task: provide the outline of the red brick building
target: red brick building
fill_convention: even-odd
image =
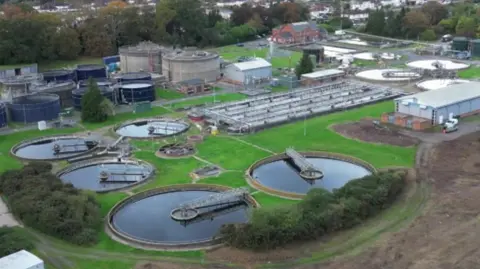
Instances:
[[[313,42],[327,37],[327,33],[324,29],[320,28],[313,22],[298,22],[296,23],[286,24],[273,29],[271,39],[273,42],[281,44],[291,44]]]

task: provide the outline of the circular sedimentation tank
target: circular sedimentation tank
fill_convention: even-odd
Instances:
[[[220,74],[220,59],[218,54],[204,51],[187,50],[183,51],[176,51],[163,55],[162,62],[162,74],[166,76],[171,81],[174,83],[194,79],[200,79],[207,82],[216,81]]]
[[[75,71],[75,77],[76,81],[87,80],[90,78],[99,79],[108,77],[107,76],[107,71],[105,66],[103,65],[91,64],[88,64],[84,65],[78,65]]]
[[[420,82],[416,84],[417,87],[423,90],[435,90],[444,88],[451,85],[467,83],[472,82],[468,80],[456,79],[433,79],[431,80],[427,80]]]
[[[41,93],[41,94],[30,95],[17,97],[13,99],[11,103],[8,104],[8,109],[11,121],[15,122],[30,123],[42,121],[48,121],[52,120],[57,119],[61,110],[60,98],[58,95],[54,94]]]
[[[365,80],[371,81],[392,82],[404,82],[421,79],[422,76],[423,75],[415,71],[410,70],[394,69],[374,69],[370,70],[361,71],[355,74],[356,77]]]
[[[120,100],[124,103],[131,103],[144,102],[146,101],[150,102],[155,101],[155,86],[152,82],[148,81],[128,81],[130,82],[123,83],[116,85],[116,89],[117,88],[120,95]]]
[[[31,88],[32,84],[37,83],[43,80],[42,74],[28,74],[24,75],[4,78],[0,80],[1,85],[0,90],[3,100],[11,101],[13,98],[30,94],[31,92]]]
[[[201,184],[189,184],[185,185],[173,185],[143,192],[130,197],[120,202],[108,214],[108,228],[114,236],[133,245],[144,247],[162,249],[193,249],[209,247],[219,242],[219,232],[221,227],[226,224],[248,222],[250,209],[257,206],[255,200],[249,195],[235,203],[209,208],[201,208],[195,209],[195,217],[185,219],[175,218],[176,212],[181,204],[198,199],[204,198],[229,189],[226,187]]]
[[[75,188],[100,192],[107,192],[131,187],[141,183],[148,179],[152,174],[154,170],[150,164],[141,161],[110,159],[106,159],[102,160],[97,160],[93,162],[86,162],[72,165],[58,172],[57,175],[64,183],[71,183]]]
[[[94,80],[99,87],[108,87],[113,85],[113,83],[109,80],[106,78],[96,78]],[[78,88],[88,87],[89,80],[80,80],[82,81],[78,81]]]
[[[41,73],[43,76],[43,80],[48,83],[53,82],[68,82],[74,80],[75,76],[75,72],[72,70],[52,70]]]
[[[32,91],[39,93],[50,93],[58,95],[60,99],[60,103],[61,107],[73,107],[72,90],[76,89],[76,84],[71,80],[62,82],[59,81],[47,83],[35,84],[32,85]]]
[[[81,101],[84,94],[88,91],[88,87],[80,87],[82,88],[74,89],[72,92],[73,105],[75,109],[80,110],[81,110],[82,106],[82,101]],[[103,96],[109,100],[114,104],[116,104],[116,97],[114,89],[110,87],[106,87],[100,86],[99,88],[102,95]]]
[[[52,161],[68,159],[77,156],[91,152],[96,149],[98,142],[84,137],[68,135],[58,136],[44,137],[23,141],[11,148],[11,154],[21,159],[28,160],[35,160],[39,161],[44,160],[48,160]]]
[[[460,70],[468,68],[471,65],[465,63],[450,61],[452,60],[417,60],[419,61],[414,61],[407,63],[408,67],[421,69],[430,70],[444,69],[445,70]]]
[[[322,177],[314,180],[309,180],[301,176],[301,169],[295,165],[292,161],[286,154],[282,154],[266,158],[252,165],[247,172],[247,177],[253,186],[265,192],[288,198],[301,199],[310,190],[314,188],[322,188],[330,191],[341,187],[353,179],[361,178],[371,174],[375,171],[374,167],[367,163],[353,157],[336,154],[323,152],[300,152],[309,162],[322,173]]]
[[[165,119],[142,119],[125,123],[115,128],[115,131],[118,135],[133,138],[147,138],[164,137],[176,135],[184,132],[188,130],[190,126],[188,123],[181,121],[177,120]]]
[[[7,126],[7,114],[6,107],[4,103],[0,103],[0,128]]]
[[[152,77],[150,73],[144,72],[128,72],[130,73],[126,73],[120,74],[120,75],[118,79],[119,82],[139,81],[151,81],[152,79]]]

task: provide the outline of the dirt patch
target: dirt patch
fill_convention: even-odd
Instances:
[[[478,139],[480,134],[476,133],[453,141],[445,142],[436,146],[424,170],[426,178],[432,185],[432,195],[423,215],[419,217],[407,228],[392,235],[387,239],[364,253],[341,261],[336,261],[325,264],[298,266],[292,268],[303,269],[313,269],[317,268],[328,269],[366,268],[373,269],[429,269],[433,268],[444,269],[465,269],[478,268],[480,264],[480,249],[478,245],[480,241],[480,223],[478,219],[480,212],[480,200],[477,195],[480,191],[480,170],[475,164],[480,162],[480,143]]]
[[[234,267],[223,265],[210,264],[206,265],[201,265],[191,264],[193,265],[185,264],[179,264],[164,262],[143,262],[136,265],[134,269],[208,269],[233,269]]]
[[[353,122],[333,125],[332,129],[337,132],[343,136],[353,139],[357,139],[361,141],[372,143],[378,143],[404,147],[414,146],[420,142],[418,139],[404,135],[399,132],[393,128],[380,124],[375,124],[373,120],[369,119],[364,119],[357,122]]]

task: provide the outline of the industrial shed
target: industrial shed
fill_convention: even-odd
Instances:
[[[310,73],[304,74],[301,77],[301,83],[306,86],[317,85],[321,84],[325,82],[329,82],[337,80],[337,79],[345,77],[345,72],[341,70],[337,69],[325,69],[327,70],[322,70]]]
[[[241,85],[252,84],[256,84],[267,83],[271,80],[272,76],[272,66],[269,62],[262,58],[256,58],[256,59],[249,61],[231,64],[226,67],[224,73],[224,80],[228,82]]]
[[[26,250],[22,250],[4,257],[0,259],[0,268],[3,269],[44,269],[44,262],[36,256]]]
[[[480,82],[473,82],[469,83],[451,85],[444,88],[433,91],[428,91],[402,97],[395,99],[395,109],[396,113],[423,119],[428,119],[432,125],[441,124],[450,117],[457,116],[463,117],[478,113],[480,113]]]

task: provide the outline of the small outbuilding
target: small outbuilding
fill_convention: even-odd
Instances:
[[[322,70],[310,73],[304,74],[301,77],[301,84],[307,86],[319,85],[323,83],[334,81],[338,79],[343,78],[345,77],[345,73],[343,70],[335,69],[325,69],[327,70]]]
[[[22,250],[4,257],[0,259],[0,268],[3,269],[44,269],[44,261],[39,258],[33,254],[25,250]]]
[[[177,84],[177,90],[185,94],[190,95],[201,93],[205,92],[210,91],[210,87],[206,85],[205,81],[201,79],[188,79],[190,80],[185,80],[178,83]]]
[[[472,83],[457,84],[451,85],[444,88],[433,91],[428,91],[402,97],[395,99],[395,112],[408,116],[425,119],[428,119],[432,125],[440,124],[444,123],[447,119],[458,116],[463,117],[475,114],[480,113],[480,82],[470,82]]]
[[[225,68],[223,76],[224,80],[231,83],[240,85],[255,84],[269,83],[272,78],[272,66],[269,62],[262,58],[255,58],[255,59],[243,62],[230,64]]]

